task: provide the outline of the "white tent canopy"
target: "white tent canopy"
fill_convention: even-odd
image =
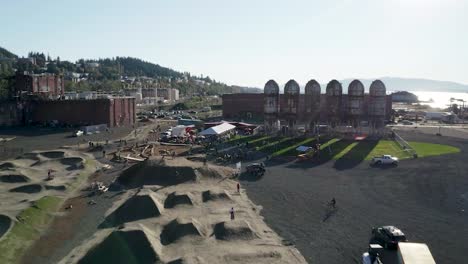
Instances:
[[[235,126],[228,123],[222,123],[222,124],[208,128],[208,129],[202,131],[199,135],[220,135],[232,130],[235,129]]]

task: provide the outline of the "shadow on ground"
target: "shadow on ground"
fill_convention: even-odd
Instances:
[[[378,141],[374,140],[370,140],[368,141],[361,141],[349,151],[339,159],[335,161],[334,168],[338,170],[344,170],[351,169],[355,167],[365,160],[365,159],[378,143]]]
[[[324,164],[331,160],[334,156],[342,151],[346,148],[351,144],[353,143],[353,141],[345,140],[339,140],[329,145],[323,149],[320,150],[320,152],[317,157],[303,161],[297,161],[289,165],[287,165],[287,168],[300,168],[304,169],[311,168]]]

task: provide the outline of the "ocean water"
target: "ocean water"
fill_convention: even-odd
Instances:
[[[468,92],[464,93],[442,92],[435,92],[413,91],[415,92],[409,91],[419,97],[418,98],[419,100],[424,101],[428,101],[432,99],[433,102],[429,102],[421,103],[422,104],[428,105],[434,108],[447,108],[450,104],[450,99],[452,98],[465,100],[465,107],[468,107]],[[455,101],[452,103],[456,103],[462,105],[462,102],[459,102]]]

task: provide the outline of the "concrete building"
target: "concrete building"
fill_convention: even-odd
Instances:
[[[280,108],[280,111],[285,118],[288,129],[293,129],[296,127],[297,119],[298,119],[299,103],[300,88],[298,83],[294,80],[289,80],[285,86],[284,93],[284,97],[286,101],[282,104],[286,107]]]
[[[264,90],[264,94],[242,94],[246,96],[242,96],[246,100],[241,100],[231,105],[224,100],[224,94],[223,97],[223,112],[224,114],[225,102],[227,105],[227,109],[240,108],[242,109],[246,107],[249,108],[255,108],[254,111],[258,111],[258,114],[264,115],[265,125],[265,129],[268,131],[277,131],[279,128],[280,100],[279,87],[277,83],[273,80],[269,80],[265,85]],[[262,98],[262,100],[255,101],[256,98]],[[253,115],[251,112],[250,114],[251,118]],[[246,109],[248,114],[250,112]]]
[[[47,73],[39,74],[35,74],[23,73],[17,72],[15,79],[16,82],[13,94],[17,98],[37,97],[45,99],[58,99],[64,95],[64,81],[63,76]]]
[[[303,104],[306,106],[305,111],[304,121],[307,128],[315,127],[319,120],[320,116],[320,106],[321,88],[319,83],[315,80],[310,80],[305,87],[305,100]]]
[[[161,97],[165,99],[163,100],[174,101],[178,101],[179,99],[179,90],[174,88],[158,88],[157,91],[157,97]]]
[[[302,125],[309,129],[313,123],[327,124],[332,126],[351,125],[356,128],[363,125],[369,124],[374,127],[384,127],[385,120],[389,120],[392,108],[392,97],[385,94],[385,87],[381,81],[375,81],[368,95],[364,93],[364,87],[360,81],[356,80],[352,82],[348,88],[348,94],[342,94],[342,85],[334,79],[329,83],[325,94],[320,94],[320,85],[314,81],[310,81],[306,86],[305,94],[298,94],[296,98],[291,96],[291,88],[296,85],[292,82],[285,89],[285,94],[279,94],[279,88],[275,80],[269,80],[265,86],[264,94],[225,94],[222,98],[223,117],[227,119],[254,119],[263,117],[266,130],[272,130],[281,120],[283,126],[289,126],[292,121],[295,127]],[[291,99],[297,103],[297,108],[291,103]],[[296,117],[292,120],[294,112]]]
[[[348,87],[348,98],[346,115],[346,119],[349,125],[354,127],[358,127],[362,118],[364,114],[364,85],[358,80],[353,80]]]
[[[342,85],[336,80],[331,80],[327,85],[326,92],[327,118],[328,123],[333,127],[337,125],[341,122],[342,118],[342,113],[341,109],[342,103]]]
[[[369,111],[368,109],[370,123],[372,128],[378,129],[382,128],[386,124],[384,124],[386,113],[387,108],[386,107],[386,88],[383,82],[379,80],[376,80],[371,83],[369,90],[370,99],[369,104]],[[391,94],[390,97],[391,99]]]

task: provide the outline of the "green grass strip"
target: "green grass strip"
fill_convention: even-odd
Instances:
[[[34,205],[22,211],[17,218],[22,220],[14,223],[15,224],[0,242],[0,263],[18,263],[21,257],[26,250],[35,240],[39,238],[42,229],[46,227],[53,218],[52,213],[56,212],[61,204],[62,199],[54,196],[46,196],[34,202]]]
[[[272,155],[273,157],[281,155],[287,156],[289,155],[293,155],[296,150],[295,149],[300,146],[303,145],[304,145],[316,140],[316,138],[307,138],[307,139],[300,141],[300,142],[290,146],[282,149],[273,153]]]

